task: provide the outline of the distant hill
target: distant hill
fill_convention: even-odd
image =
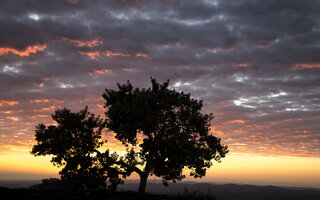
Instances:
[[[147,186],[146,192],[155,194],[160,195],[172,195],[183,194],[187,191],[188,194],[193,194],[203,196],[207,195],[216,196],[217,200],[320,200],[320,189],[293,187],[264,186],[247,185],[233,184],[220,184],[206,183],[184,182],[177,183],[171,184],[167,187],[163,186],[161,182],[150,181]],[[27,188],[33,185],[42,182],[40,181],[0,181],[0,187],[17,188]],[[137,191],[138,185],[138,181],[126,181],[126,183],[118,187],[118,191]],[[15,191],[31,192],[27,190],[17,190]]]
[[[33,185],[41,183],[41,180],[0,180],[0,186],[8,188],[28,188]]]
[[[189,193],[206,194],[216,196],[217,200],[320,200],[320,189],[307,188],[291,187],[264,186],[247,185],[231,184],[223,184],[201,183],[190,182],[184,183],[185,182],[180,183],[170,184],[167,188],[160,183],[154,183],[150,182],[152,183],[148,183],[146,191],[151,193],[158,194],[166,194],[175,195],[178,193],[183,194],[186,188]],[[129,190],[136,191],[138,187],[138,183],[134,181],[127,181],[123,186],[119,186],[119,190]]]

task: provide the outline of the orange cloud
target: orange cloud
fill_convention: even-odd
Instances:
[[[128,54],[124,54],[110,51],[106,51],[104,54],[105,56],[110,57],[117,56],[130,57],[130,55]]]
[[[137,71],[137,69],[131,68],[123,68],[120,70],[127,72]]]
[[[95,105],[99,108],[104,108],[104,105],[98,104]]]
[[[228,121],[227,124],[232,123],[241,123],[242,124],[246,122],[243,120],[230,120],[232,121]]]
[[[90,52],[86,52],[80,51],[78,52],[82,55],[86,55],[90,57],[90,58],[94,60],[98,60],[99,59],[95,57],[100,56],[100,52],[96,51]]]
[[[36,109],[32,111],[36,112],[49,111],[56,109],[56,106],[53,105],[53,106],[41,108],[42,109]]]
[[[212,135],[220,136],[224,136],[225,134],[223,131],[219,130],[217,130],[217,127],[211,126],[210,127],[210,132],[214,134]]]
[[[45,47],[46,49],[46,44],[42,45],[37,45],[29,46],[24,50],[18,50],[13,48],[7,47],[0,47],[0,55],[4,55],[10,53],[20,56],[28,56],[32,53],[33,54],[38,52],[39,51],[44,51]]]
[[[97,58],[95,58],[101,55],[103,55],[107,57],[139,57],[148,58],[150,57],[146,54],[141,53],[133,54],[133,55],[117,52],[110,51],[102,52],[96,51],[88,52],[80,51],[78,52],[82,55],[86,55],[90,57],[95,60],[100,60]]]
[[[292,65],[292,69],[296,70],[301,69],[306,69],[310,68],[308,69],[315,68],[320,68],[320,63],[300,63]]]
[[[34,115],[30,117],[33,119],[36,118],[42,118],[51,117],[48,115]]]
[[[36,99],[32,100],[29,100],[30,103],[46,103],[51,102],[58,103],[62,103],[65,101],[61,100],[53,99],[54,100],[44,99]]]
[[[85,41],[75,40],[70,38],[64,37],[60,37],[54,42],[66,42],[74,45],[80,47],[92,47],[99,46],[103,44],[103,42],[100,38],[92,39],[94,40]]]
[[[45,78],[43,78],[42,81],[50,81],[52,79],[49,77]]]
[[[302,118],[291,118],[293,119],[288,119],[282,120],[285,122],[298,121],[302,120]]]
[[[230,64],[234,67],[251,67],[251,65],[247,63],[232,63]]]
[[[246,132],[242,129],[240,129],[232,131],[235,133],[238,133],[241,134]]]
[[[308,135],[297,135],[293,136],[293,138],[305,138],[310,136]]]
[[[9,116],[5,118],[10,119],[15,121],[18,121],[19,119],[19,117],[15,116]]]
[[[138,53],[137,52],[136,57],[142,57],[146,58],[150,57],[146,54]]]
[[[31,103],[37,103],[48,102],[51,100],[47,99],[36,99],[34,100],[30,100]]]
[[[20,103],[17,101],[1,101],[0,99],[0,106],[4,105],[5,104],[10,105],[8,106],[12,106],[18,104]]]
[[[7,111],[3,111],[3,113],[8,114],[12,113],[14,111],[8,110]]]
[[[232,141],[237,140],[231,137],[229,137],[225,140],[230,141]]]
[[[121,53],[109,51],[107,51],[102,55],[104,55],[108,57],[118,56],[127,57],[139,57],[148,58],[150,57],[146,54],[140,53],[140,52],[133,55]]]
[[[111,72],[113,71],[109,69],[104,69],[102,70],[94,70],[94,72],[91,72],[87,73],[91,76],[93,75],[97,75],[100,74],[98,75]]]
[[[103,104],[102,104],[96,104],[98,110],[103,111],[104,113],[105,109]]]

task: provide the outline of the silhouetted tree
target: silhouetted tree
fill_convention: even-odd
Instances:
[[[103,120],[88,111],[87,107],[84,109],[75,113],[65,108],[61,110],[57,110],[52,116],[52,119],[58,124],[56,125],[47,126],[43,124],[39,124],[36,128],[35,138],[37,142],[33,147],[31,154],[38,156],[53,155],[51,161],[55,166],[63,167],[60,173],[62,182],[69,188],[79,189],[105,187],[107,179],[110,183],[111,189],[115,189],[117,184],[121,183],[121,179],[119,177],[120,172],[116,166],[114,166],[114,162],[118,157],[115,155],[110,155],[108,150],[103,153],[99,152],[97,149],[102,146],[104,142],[101,139],[101,133],[103,128],[105,128],[105,120]]]
[[[107,110],[106,114],[107,120],[106,124],[109,129],[115,132],[115,137],[129,148],[126,156],[121,157],[116,163],[123,167],[128,173],[135,172],[140,176],[139,192],[144,193],[149,175],[154,175],[162,178],[163,183],[167,185],[169,180],[174,182],[182,180],[185,176],[182,173],[184,168],[190,169],[190,176],[199,177],[205,176],[207,170],[212,164],[212,160],[220,161],[221,158],[225,156],[228,151],[226,146],[222,145],[219,138],[209,134],[209,123],[213,118],[213,114],[203,114],[200,112],[203,106],[202,101],[191,98],[189,94],[168,89],[169,81],[159,84],[156,80],[151,78],[152,87],[147,89],[134,88],[129,81],[122,85],[118,83],[118,90],[106,89],[104,94],[102,95],[106,102],[105,106]]]

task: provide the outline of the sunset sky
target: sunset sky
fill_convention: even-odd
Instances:
[[[29,152],[35,143],[34,136],[35,126],[39,123],[52,124],[51,115],[56,109],[66,107],[74,111],[78,111],[88,105],[90,111],[104,117],[104,101],[101,96],[105,88],[116,88],[116,83],[123,83],[130,80],[135,87],[150,87],[150,77],[155,77],[160,83],[170,78],[170,88],[189,93],[195,98],[204,101],[203,113],[212,113],[215,117],[211,124],[211,132],[222,139],[222,143],[229,146],[230,152],[225,159],[211,168],[205,178],[196,181],[282,185],[316,187],[320,187],[320,1],[311,0],[148,0],[2,0],[0,4],[0,180],[9,179],[39,179],[49,177],[58,177],[58,170],[49,161],[51,157],[33,157]],[[103,147],[120,151],[124,148],[104,132],[104,137],[110,141]]]

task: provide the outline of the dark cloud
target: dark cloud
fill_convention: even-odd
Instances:
[[[31,0],[21,1],[0,1],[0,145],[32,145],[35,124],[41,122],[52,123],[50,115],[55,109],[66,106],[74,110],[78,110],[89,104],[89,109],[103,115],[101,95],[105,88],[115,88],[117,82],[131,81],[136,87],[149,87],[151,75],[160,81],[171,80],[171,88],[191,93],[193,97],[204,100],[204,111],[214,113],[215,117],[212,123],[212,130],[235,152],[308,156],[319,156],[320,148],[319,118],[320,104],[320,26],[319,1],[314,0],[300,1],[287,0],[281,1],[276,0],[212,1],[207,0],[197,1],[192,0],[176,1],[172,0],[102,1],[74,1],[58,0],[36,1]]]

